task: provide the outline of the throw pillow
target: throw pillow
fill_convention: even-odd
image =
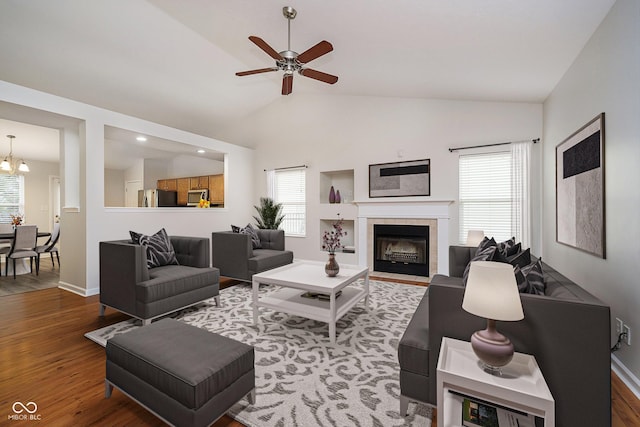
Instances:
[[[231,228],[232,232],[236,233],[240,233],[241,228],[237,226],[233,225],[231,225]]]
[[[520,242],[507,249],[507,253],[506,256],[509,257],[517,254],[521,252],[522,251],[521,247],[521,243]]]
[[[246,224],[248,225],[244,228],[240,229],[240,233],[249,235],[251,237],[252,247],[254,249],[259,249],[261,248],[261,244],[260,239],[256,231],[251,224]]]
[[[515,238],[516,237],[512,237],[512,238],[499,243],[497,243],[498,252],[502,254],[505,258],[510,255],[512,255],[520,251],[513,251],[513,247],[516,245]]]
[[[507,258],[507,260],[510,264],[514,266],[518,266],[522,268],[530,264],[531,264],[531,260],[530,249],[527,249]]]
[[[489,238],[485,236],[479,245],[476,251],[476,255],[480,254],[483,251],[489,247],[496,247],[496,242],[493,237]]]
[[[151,236],[149,236],[131,231],[130,234],[134,243],[142,245],[146,248],[147,258],[147,268],[153,268],[165,265],[178,264],[175,252],[169,237],[164,228],[163,228]]]
[[[131,237],[132,243],[137,244],[139,244],[140,235],[141,236],[143,235],[141,234],[133,231],[129,231]]]
[[[497,249],[496,246],[489,246],[479,253],[475,255],[467,265],[463,274],[463,283],[465,287],[467,282],[469,273],[471,262],[476,261],[490,261],[492,260]]]
[[[519,292],[540,295],[545,295],[546,286],[544,280],[541,260],[539,258],[536,262],[521,268],[517,264],[514,268],[514,274],[515,274]]]

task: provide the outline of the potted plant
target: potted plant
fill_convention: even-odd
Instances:
[[[281,214],[282,208],[282,204],[274,202],[274,200],[268,197],[260,197],[260,206],[254,206],[259,216],[253,216],[259,229],[278,229],[284,218],[284,214]]]

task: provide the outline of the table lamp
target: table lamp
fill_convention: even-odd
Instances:
[[[480,244],[484,237],[484,232],[481,230],[468,230],[467,238],[467,242],[466,245],[469,246],[476,246],[476,247]]]
[[[522,320],[524,316],[513,268],[510,264],[487,261],[473,261],[471,264],[463,300],[462,307],[467,312],[487,319],[487,326],[486,330],[476,331],[471,337],[471,345],[474,352],[482,363],[485,371],[492,373],[500,373],[500,368],[506,365],[513,359],[514,347],[509,339],[496,330],[496,321],[513,321]]]

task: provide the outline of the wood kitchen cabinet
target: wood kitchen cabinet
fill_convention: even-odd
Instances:
[[[207,176],[202,176],[198,177],[193,177],[189,178],[190,180],[190,189],[193,190],[208,189],[209,187],[209,177]]]
[[[177,191],[177,180],[175,179],[163,179],[157,181],[157,189],[165,190],[170,191]]]
[[[190,178],[179,178],[175,181],[177,181],[177,202],[178,206],[187,206],[187,195],[190,188]]]
[[[209,199],[211,204],[224,205],[224,174],[219,174],[217,175],[211,175],[207,177],[208,179]]]

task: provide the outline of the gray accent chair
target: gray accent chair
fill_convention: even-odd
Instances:
[[[251,281],[252,275],[258,273],[288,264],[293,261],[293,252],[285,250],[285,237],[284,230],[274,230],[258,229],[257,233],[261,243],[262,249],[253,249],[250,236],[246,234],[225,231],[212,233],[212,265],[218,268],[222,276],[244,281]]]
[[[525,318],[517,322],[499,322],[498,329],[513,342],[517,352],[534,355],[555,400],[556,425],[565,427],[594,426],[611,426],[611,410],[610,307],[543,262],[543,272],[546,284],[545,295],[520,294]],[[449,251],[449,271],[451,276],[435,275],[399,343],[398,356],[400,367],[400,411],[405,416],[409,401],[437,405],[436,371],[442,336],[468,341],[473,331],[486,328],[486,320],[470,314],[462,309],[464,290],[462,277],[465,268],[475,253],[476,247],[450,246]]]
[[[210,267],[209,239],[197,237],[169,236],[180,265],[168,265],[152,268],[147,267],[146,247],[126,240],[100,242],[100,316],[104,316],[105,307],[110,307],[134,317],[142,320],[143,325],[147,325],[154,319],[211,298],[215,298],[216,304],[220,307],[219,288],[219,269]]]

